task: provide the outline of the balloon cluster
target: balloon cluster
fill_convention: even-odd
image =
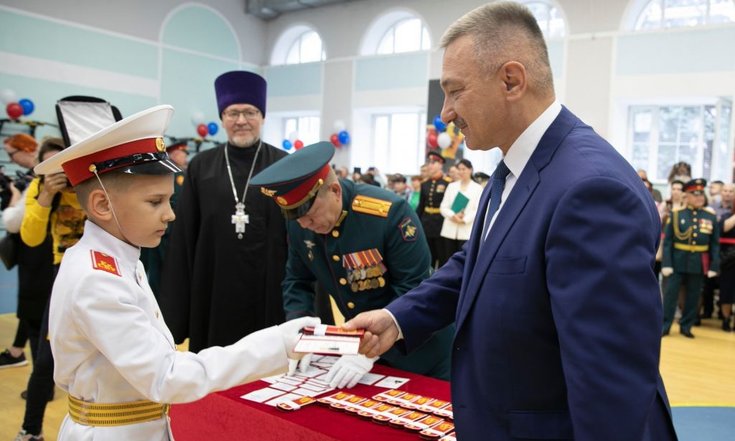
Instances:
[[[330,141],[334,146],[338,148],[344,145],[350,144],[351,138],[349,133],[346,129],[345,121],[339,120],[334,121],[334,133],[332,133],[330,137]]]
[[[298,138],[298,132],[294,131],[290,133],[288,138],[283,140],[282,145],[283,149],[287,151],[293,148],[299,150],[304,147],[304,143]]]
[[[216,134],[219,130],[219,126],[216,122],[212,121],[208,123],[205,123],[205,115],[201,112],[196,112],[192,115],[191,120],[192,124],[196,127],[196,131],[200,137],[204,138],[208,135],[212,136]]]
[[[438,147],[444,149],[452,145],[453,141],[457,135],[453,121],[447,124],[442,121],[440,115],[436,115],[433,120],[433,128],[430,124],[427,129],[427,145],[432,148],[436,148]]]
[[[0,93],[0,98],[6,106],[6,113],[11,120],[17,120],[22,116],[26,116],[31,114],[35,110],[35,106],[32,100],[25,98],[16,101],[16,96],[15,92],[9,89],[3,89]]]

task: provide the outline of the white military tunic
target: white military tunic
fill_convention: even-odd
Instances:
[[[283,371],[287,368],[287,355],[282,336],[277,327],[268,328],[249,335],[231,346],[208,348],[196,354],[176,351],[172,336],[161,315],[139,259],[139,249],[117,239],[90,221],[86,221],[83,238],[66,252],[52,292],[49,321],[49,337],[55,361],[54,379],[57,385],[75,397],[88,402],[105,403],[121,403],[147,399],[161,403],[180,403],[194,401],[210,393]],[[166,440],[170,438],[167,418],[145,423],[113,427],[94,427],[77,424],[67,415],[60,430],[58,440]],[[108,270],[95,269],[93,263],[94,251],[114,257],[114,266],[104,265]]]

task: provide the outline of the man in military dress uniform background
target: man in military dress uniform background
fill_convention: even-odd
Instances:
[[[694,338],[691,329],[697,318],[700,295],[705,275],[710,278],[716,276],[719,271],[719,228],[715,211],[705,205],[706,199],[704,193],[707,182],[703,179],[692,179],[684,185],[687,207],[673,211],[665,227],[662,268],[662,274],[671,278],[664,294],[664,319],[662,335],[668,335],[674,318],[680,285],[685,284],[686,296],[680,322],[680,333],[689,338]]]
[[[425,232],[431,255],[431,266],[432,270],[441,266],[444,262],[439,261],[439,256],[443,255],[439,251],[442,241],[440,234],[444,219],[440,212],[440,208],[445,192],[447,186],[452,180],[443,174],[443,167],[445,160],[439,152],[435,151],[430,151],[427,155],[427,165],[429,178],[421,184],[421,189],[418,207],[416,211],[419,216]]]
[[[429,250],[416,214],[403,198],[381,188],[338,179],[328,163],[336,151],[329,142],[320,142],[306,147],[274,164],[253,178],[252,185],[261,186],[262,193],[273,198],[287,219],[289,250],[283,289],[284,307],[287,319],[314,314],[313,282],[318,281],[334,300],[341,313],[349,320],[360,312],[382,307],[416,286],[429,275]],[[393,349],[382,356],[382,362],[391,366],[421,374],[448,379],[453,328],[453,324],[436,334],[420,348],[406,356]],[[350,379],[337,387],[351,386],[372,368],[373,360],[360,356],[342,356],[334,366],[332,378]]]

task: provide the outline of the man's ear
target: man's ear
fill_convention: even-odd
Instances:
[[[330,185],[330,191],[332,191],[340,201],[342,197],[342,188],[338,180],[334,180],[336,181],[331,184]]]
[[[510,100],[515,100],[521,97],[525,94],[528,84],[527,72],[524,65],[516,61],[510,61],[501,66],[501,75],[506,87],[506,95]]]
[[[102,189],[98,188],[93,190],[89,193],[87,207],[89,212],[94,218],[102,220],[111,220],[113,216],[108,197]]]

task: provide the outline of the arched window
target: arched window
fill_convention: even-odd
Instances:
[[[735,22],[735,1],[731,0],[651,0],[641,3],[635,10],[637,14],[633,28],[637,30],[644,30],[681,27],[687,27]]]
[[[560,8],[553,2],[549,0],[530,0],[521,2],[531,10],[546,38],[560,38],[566,36],[566,24]]]
[[[428,30],[419,18],[406,18],[398,21],[385,32],[378,45],[377,50],[377,54],[390,54],[407,52],[430,49],[431,45]]]
[[[271,65],[296,64],[323,61],[326,57],[321,38],[317,32],[306,26],[301,25],[294,26],[285,31],[279,39],[274,47],[271,59]]]
[[[382,15],[374,21],[363,40],[360,51],[360,55],[393,54],[431,49],[431,38],[425,22],[413,12],[405,10],[395,10]]]

